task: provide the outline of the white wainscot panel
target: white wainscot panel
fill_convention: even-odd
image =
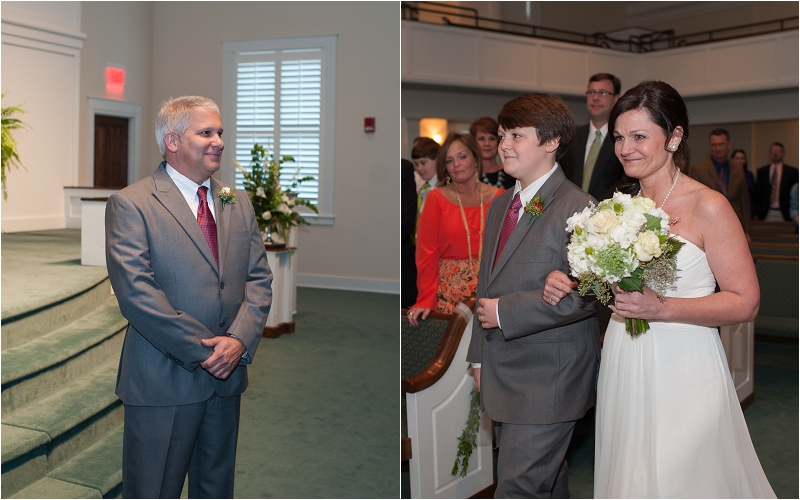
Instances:
[[[588,53],[585,48],[578,46],[573,48],[568,45],[559,45],[547,43],[540,46],[539,63],[538,71],[540,75],[539,79],[543,90],[558,92],[581,94],[585,92],[587,83]]]
[[[624,93],[626,89],[632,88],[642,80],[639,75],[637,70],[639,66],[638,54],[607,51],[590,51],[588,58],[588,68],[587,72],[589,76],[599,73],[610,73],[616,76],[621,80],[622,88],[621,93]],[[588,77],[583,79],[588,83]]]
[[[693,94],[703,93],[709,88],[706,80],[707,72],[707,48],[702,48],[669,50],[650,54],[644,60],[644,73],[640,76],[642,80],[652,79],[664,81],[672,86],[684,97]]]
[[[779,82],[783,82],[790,83],[794,85],[798,85],[798,75],[800,72],[800,53],[798,49],[800,46],[800,41],[798,37],[798,31],[796,30],[779,37],[778,76]]]
[[[439,490],[450,483],[455,481],[461,476],[452,476],[451,471],[457,455],[458,445],[458,438],[469,414],[470,408],[470,393],[475,380],[466,372],[450,398],[449,398],[433,409],[432,415],[433,423],[433,437],[434,455],[437,459],[434,465],[435,488]],[[477,468],[477,460],[470,460],[468,473]]]
[[[419,27],[411,30],[411,53],[410,74],[416,77],[430,78],[440,83],[478,83],[478,47],[479,37],[474,36],[471,32],[462,30],[455,32],[440,30],[431,30],[426,27]]]
[[[481,74],[483,81],[493,83],[503,87],[520,88],[535,88],[538,83],[537,66],[537,47],[534,43],[502,37],[486,36],[481,47],[481,59],[483,65]]]
[[[710,90],[733,91],[750,89],[756,87],[773,86],[776,80],[778,59],[778,45],[776,39],[764,39],[758,40],[750,38],[734,43],[719,45],[709,45],[708,61],[709,65],[707,70]]]

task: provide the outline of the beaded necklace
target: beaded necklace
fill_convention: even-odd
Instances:
[[[457,198],[462,219],[467,235],[467,243],[470,266],[470,269],[473,269],[473,262],[471,246],[471,234],[462,203],[457,187],[453,185]],[[479,250],[478,261],[480,261],[482,254],[482,249],[484,234],[484,208],[483,193],[476,175],[476,183],[480,196],[480,218],[479,241]]]
[[[662,209],[666,202],[669,198],[675,187],[681,174],[680,170],[676,168],[677,173],[670,189],[667,194],[662,203],[662,204],[657,208]],[[642,191],[640,185],[639,193],[638,191],[637,195],[641,195]]]

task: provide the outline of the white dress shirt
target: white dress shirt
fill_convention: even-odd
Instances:
[[[519,180],[516,181],[514,193],[520,193],[520,201],[522,206],[519,210],[517,221],[519,224],[519,218],[525,213],[524,210],[525,205],[532,200],[542,186],[556,170],[558,163],[556,163],[549,171],[524,189],[522,189],[521,184]],[[495,314],[498,324],[498,328],[502,329],[499,314],[499,299],[496,303]],[[481,368],[481,363],[472,363],[474,368]]]
[[[206,195],[208,205],[212,215],[216,221],[214,198],[214,194],[210,187],[210,178],[206,180],[203,184],[199,185],[176,170],[172,166],[167,163],[166,167],[166,171],[172,179],[186,200],[196,219],[199,203],[197,192],[200,186],[204,186],[208,188]]]
[[[597,129],[590,121],[589,126],[589,133],[585,149],[584,160],[584,165],[596,136]],[[607,122],[599,129],[601,133],[601,144],[605,140],[608,133],[608,122]]]

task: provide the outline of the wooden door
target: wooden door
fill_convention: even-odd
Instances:
[[[129,118],[95,115],[94,168],[94,187],[115,188],[121,188],[128,185],[128,134]]]

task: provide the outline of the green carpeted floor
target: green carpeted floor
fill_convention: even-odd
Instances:
[[[400,297],[395,295],[303,288],[298,288],[295,333],[261,341],[253,364],[249,370],[250,385],[242,400],[235,494],[236,498],[397,498],[401,489],[398,471],[399,385],[399,341],[396,320]]]

